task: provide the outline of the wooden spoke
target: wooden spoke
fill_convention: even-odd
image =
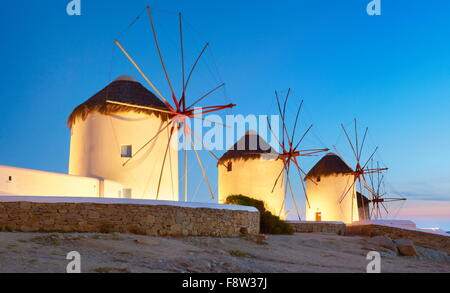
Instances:
[[[176,105],[178,111],[180,110],[177,99],[176,98],[173,87],[170,80],[164,61],[159,44],[155,27],[152,16],[150,7],[148,5],[147,8],[148,16],[149,18],[151,27],[153,34],[154,39],[158,54],[164,74],[170,88],[173,100]]]
[[[299,221],[301,221],[301,218],[300,213],[298,209],[294,194],[290,181],[289,174],[289,165],[287,171],[287,176],[286,181],[289,188],[294,205],[294,207],[296,211]]]
[[[371,155],[367,161],[363,166],[361,169],[365,169],[365,168],[370,160],[371,160],[377,151],[378,150],[378,146],[377,146],[374,151]]]
[[[303,100],[302,99],[298,108],[295,120],[293,129],[291,139],[292,142],[294,142],[294,138],[297,125],[300,112],[303,104]]]
[[[384,209],[387,215],[389,215],[389,213],[387,209],[383,203],[382,201],[381,204],[381,205]]]
[[[269,128],[269,129],[271,132],[273,136],[276,140],[282,149],[283,152],[287,152],[287,150],[285,148],[284,144],[281,143],[276,135],[273,130],[269,121],[268,117],[266,117],[266,120],[268,124]]]
[[[350,192],[354,185],[355,185],[356,181],[354,180],[353,182],[347,190],[341,197],[339,201],[339,204],[342,203],[342,202],[345,198],[349,192]]]
[[[200,143],[205,150],[206,150],[219,162],[220,160],[211,150],[206,147],[201,139],[197,136],[195,132],[186,125],[184,126],[187,127],[188,127],[188,131],[193,135],[194,139],[195,139],[200,142]],[[222,165],[226,167],[226,165],[224,164]]]
[[[297,148],[306,136],[308,132],[312,129],[313,125],[310,125],[310,126],[305,132],[297,144],[294,148],[295,151]]]
[[[370,187],[365,178],[366,177],[360,177],[362,178],[358,178],[358,180],[362,180],[363,184],[366,189],[370,194],[372,198],[375,196],[377,196],[377,192],[373,189]]]
[[[203,118],[199,118],[199,117],[192,116],[191,118],[195,119],[209,122],[215,124],[219,125],[226,128],[230,128],[231,127],[227,125],[222,123],[218,122]]]
[[[174,114],[172,111],[166,110],[161,109],[153,107],[136,105],[128,103],[115,101],[111,100],[106,100],[107,103],[114,104],[131,107],[133,108],[144,109],[153,111],[158,112],[170,114]]]
[[[277,184],[279,179],[284,172],[286,167],[286,163],[283,159],[283,166],[279,174],[276,179],[272,189],[271,192],[273,193],[275,188]]]
[[[183,174],[184,178],[184,197],[184,201],[187,202],[187,174],[188,170],[187,165],[188,161],[187,144],[186,138],[185,136],[184,143],[184,170]]]
[[[278,97],[278,93],[279,92],[275,91],[276,100],[277,102],[278,108],[282,121],[282,141],[283,147],[285,144],[285,134],[287,137],[289,145],[291,144],[289,140],[289,135],[286,127],[285,118],[284,114],[285,114],[281,107],[280,102]]]
[[[174,110],[170,105],[168,102],[162,95],[148,78],[143,72],[141,69],[135,62],[132,58],[122,46],[118,40],[115,40],[116,45],[118,46],[125,55],[138,71],[142,76],[155,92],[165,103],[169,108],[169,109]]]
[[[203,177],[208,187],[209,191],[211,195],[211,198],[214,200],[215,197],[211,187],[208,179],[204,168],[200,158],[196,149],[195,148],[194,142],[191,139],[191,144],[195,153],[196,157],[202,172]]]
[[[124,166],[138,154],[149,144],[155,139],[166,129],[167,129],[170,124],[172,124],[173,121],[171,120],[162,128],[148,141],[132,155],[132,157],[126,160],[122,165],[123,166]]]
[[[200,59],[206,50],[209,45],[209,43],[206,43],[199,55],[194,63],[194,64],[189,73],[188,77],[184,86],[183,92],[182,96],[184,97],[187,88],[192,75]]]
[[[356,117],[354,120],[355,137],[356,146],[355,144],[356,150],[356,156],[358,163],[360,159],[359,149],[358,140],[358,135],[357,126]]]
[[[306,188],[303,177],[302,177],[301,173],[305,173],[306,176],[306,174],[299,165],[295,157],[293,161],[297,168],[299,175],[302,186],[302,188],[304,192],[305,198],[309,208],[311,208],[309,200],[307,193]],[[317,183],[315,181],[311,180],[311,181],[317,185]]]
[[[360,161],[362,152],[363,150],[364,145],[367,133],[368,133],[368,127],[367,126],[363,137],[363,138],[360,149],[359,154],[360,158],[359,156],[358,161]]]
[[[370,185],[373,191],[374,189],[375,191],[374,181],[373,174],[375,173],[369,173]],[[373,160],[371,160],[371,169],[373,169]]]
[[[159,195],[160,187],[162,178],[165,165],[165,163],[167,155],[174,129],[174,126],[172,126],[170,132],[169,139],[166,148],[165,153],[163,159],[162,166],[158,183],[157,190],[156,199],[158,199]]]
[[[284,103],[283,108],[283,116],[285,119],[286,115],[286,108],[287,102],[289,98],[291,90],[289,87],[288,90]]]
[[[208,96],[224,86],[226,84],[224,83],[221,84],[208,92],[201,97],[188,107],[186,109],[188,110],[192,108],[194,106],[199,102]]]
[[[358,157],[352,142],[351,141],[349,136],[343,124],[341,124],[341,126],[350,145],[354,154],[356,159],[358,158]]]
[[[222,105],[206,107],[196,108],[192,110],[189,111],[192,113],[187,116],[191,117],[197,115],[199,115],[217,111],[225,109],[233,108],[233,107],[237,105],[233,104],[228,104],[226,105]]]
[[[284,207],[286,200],[287,192],[287,188],[288,188],[287,184],[284,184],[283,188],[284,192],[284,195],[282,203],[280,207],[280,210],[278,215],[280,218],[283,210],[283,208]]]
[[[182,107],[184,111],[186,109],[185,104],[185,98],[184,94],[185,90],[185,71],[184,52],[183,34],[182,15],[183,14],[179,13],[179,26],[180,44],[181,62],[182,82],[182,91],[183,95],[180,99],[181,108]]]
[[[336,147],[337,146],[333,145],[332,146],[338,156],[343,160],[343,157]]]

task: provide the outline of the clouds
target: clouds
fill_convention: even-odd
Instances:
[[[397,187],[388,186],[388,192],[394,195],[401,197],[405,197],[409,199],[418,200],[427,200],[446,201],[450,201],[450,177],[448,176],[437,175],[437,176],[428,180],[414,180],[402,181],[396,182]]]
[[[450,201],[442,201],[420,200],[407,200],[404,205],[398,212],[396,218],[401,219],[405,219],[412,220],[418,224],[418,226],[423,225],[428,225],[432,224],[437,226],[445,230],[450,230]]]

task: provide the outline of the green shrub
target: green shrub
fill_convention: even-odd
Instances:
[[[227,204],[231,204],[247,206],[252,206],[258,209],[260,213],[260,232],[268,234],[293,234],[294,232],[293,228],[278,217],[272,214],[265,209],[264,201],[254,199],[243,195],[232,195],[228,196],[225,203]]]

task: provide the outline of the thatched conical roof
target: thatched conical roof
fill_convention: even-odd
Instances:
[[[305,177],[305,180],[311,178],[313,179],[322,176],[326,176],[336,174],[347,174],[353,172],[352,168],[349,167],[340,157],[335,154],[330,152],[320,159],[313,168],[309,171]]]
[[[164,120],[168,118],[168,114],[163,113],[146,109],[142,109],[120,105],[107,103],[106,100],[111,100],[141,106],[147,106],[164,110],[168,110],[167,106],[156,96],[133,78],[129,76],[122,75],[86,101],[75,108],[69,117],[67,123],[70,129],[78,118],[85,120],[90,113],[96,111],[105,115],[119,112],[130,111],[141,113],[146,113],[160,117]]]
[[[230,159],[242,159],[246,160],[255,158],[259,158],[264,155],[268,159],[277,159],[279,154],[262,138],[254,131],[251,130],[246,132],[244,136],[243,136],[220,158],[219,162],[223,162]]]

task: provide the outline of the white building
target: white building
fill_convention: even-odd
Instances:
[[[167,124],[169,117],[165,113],[107,103],[107,99],[115,101],[167,110],[165,104],[132,77],[121,76],[89,99],[74,109],[68,121],[71,132],[69,174],[62,174],[4,166],[0,166],[0,195],[57,196],[132,198],[147,199],[156,199],[157,190],[166,149],[169,142],[170,126],[161,131]],[[162,175],[158,199],[165,200],[178,200],[178,165],[177,130],[174,129],[173,142],[169,147]],[[159,131],[160,133],[155,139],[148,143]]]
[[[15,196],[19,195],[28,196],[50,196],[59,197],[63,196],[72,197],[104,197],[119,198],[123,188],[119,183],[101,178],[93,178],[64,174],[7,166],[0,166],[0,195]]]
[[[306,202],[306,221],[338,221],[348,223],[359,220],[358,205],[355,186],[353,183],[355,179],[352,169],[338,156],[332,153],[328,153],[309,171],[305,177],[306,185],[306,193],[308,197],[310,206]]]
[[[282,160],[278,158],[279,154],[271,148],[268,143],[253,131],[248,131],[241,139],[220,158],[218,165],[218,183],[219,203],[224,203],[229,195],[242,195],[263,201],[267,210],[273,214],[284,218],[284,174],[281,175],[272,193],[272,189],[276,179],[284,167]]]

